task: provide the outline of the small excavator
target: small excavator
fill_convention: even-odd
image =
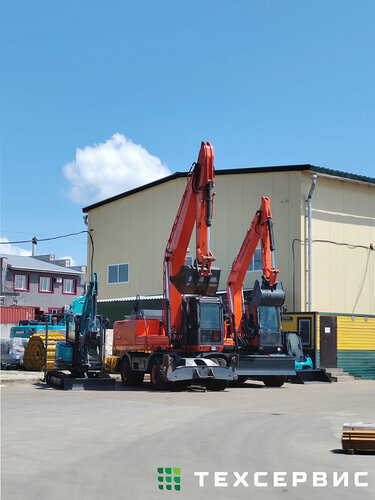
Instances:
[[[330,382],[324,370],[313,370],[312,365],[303,354],[301,341],[298,332],[283,332],[281,325],[281,313],[285,298],[285,293],[281,282],[276,281],[279,270],[275,268],[273,224],[269,198],[262,196],[260,209],[256,213],[233,265],[227,281],[227,298],[229,310],[229,321],[230,329],[234,342],[235,349],[239,354],[238,376],[237,383],[243,383],[247,378],[262,380],[266,386],[281,387],[287,379],[297,383],[303,383],[309,381]],[[246,300],[244,296],[244,279],[259,242],[261,246],[262,264],[263,275],[260,280],[255,280],[254,286]]]
[[[118,357],[117,370],[121,372],[122,383],[127,386],[141,385],[145,374],[149,372],[152,390],[160,390],[167,389],[177,385],[199,385],[211,390],[224,390],[230,380],[235,380],[235,368],[238,358],[236,353],[223,353],[224,346],[233,344],[232,339],[226,337],[227,333],[222,299],[216,296],[221,270],[212,266],[215,259],[210,247],[210,234],[212,222],[214,190],[214,152],[210,143],[202,142],[197,162],[193,164],[188,176],[188,181],[171,232],[164,255],[163,270],[163,307],[160,315],[146,316],[138,299],[129,320],[115,321],[114,327],[113,354]],[[196,256],[194,265],[186,265],[186,255],[194,227],[196,227]]]
[[[290,382],[298,384],[303,384],[312,382],[331,383],[331,379],[326,372],[325,369],[314,369],[312,359],[308,356],[304,354],[302,345],[301,334],[300,332],[295,332],[283,331],[286,353],[295,359],[296,375],[291,377],[290,378]]]
[[[66,340],[56,342],[54,369],[46,372],[46,384],[63,389],[74,389],[109,390],[115,388],[115,380],[104,372],[104,354],[106,323],[103,317],[97,314],[97,306],[98,284],[97,274],[93,273],[92,281],[88,283],[87,289],[82,307],[79,314],[72,309],[66,313]]]

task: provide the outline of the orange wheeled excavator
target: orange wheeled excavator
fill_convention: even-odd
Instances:
[[[279,270],[275,268],[273,225],[269,198],[262,196],[260,209],[256,213],[254,217],[237,256],[233,263],[227,282],[227,299],[228,303],[230,332],[234,340],[234,350],[239,353],[239,364],[237,368],[238,382],[242,382],[249,378],[261,380],[268,386],[282,386],[286,377],[295,376],[295,359],[287,355],[281,324],[280,311],[285,299],[285,294],[281,282],[276,281]],[[244,297],[244,280],[259,241],[261,245],[262,265],[263,274],[261,281],[257,279],[247,301]]]
[[[224,347],[233,344],[232,338],[226,338],[227,330],[222,299],[216,296],[221,270],[212,266],[215,259],[210,247],[210,235],[212,222],[214,190],[214,152],[210,143],[203,141],[199,154],[198,161],[193,164],[188,176],[188,182],[179,207],[164,254],[163,271],[163,308],[160,316],[146,317],[139,300],[136,304],[129,320],[115,321],[114,328],[113,354],[119,357],[118,365],[124,385],[141,385],[146,373],[150,374],[152,389],[165,389],[174,383],[203,385],[212,390],[224,390],[230,380],[235,380],[235,368],[238,358],[235,352],[223,353]],[[194,265],[190,266],[185,263],[189,243],[195,226],[196,230],[196,257]]]

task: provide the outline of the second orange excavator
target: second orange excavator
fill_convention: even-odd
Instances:
[[[279,270],[275,268],[273,224],[269,198],[262,196],[260,209],[256,213],[254,217],[237,256],[233,263],[227,282],[227,299],[228,303],[230,332],[234,341],[234,349],[239,355],[239,364],[237,368],[238,381],[242,382],[249,378],[261,380],[268,386],[282,386],[286,378],[296,375],[294,358],[287,355],[281,327],[280,311],[285,299],[285,295],[281,282],[276,281]],[[262,264],[263,275],[261,281],[257,279],[247,301],[244,297],[244,280],[259,241],[261,246]]]

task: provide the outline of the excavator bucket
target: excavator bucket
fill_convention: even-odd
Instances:
[[[281,282],[279,282],[275,285],[270,285],[264,277],[261,284],[258,279],[255,281],[251,296],[249,303],[252,306],[274,306],[278,307],[282,306],[285,300],[285,293]]]
[[[315,383],[332,383],[330,378],[324,369],[313,369],[311,370],[297,370],[295,375],[291,377],[291,382],[296,384]]]
[[[179,292],[181,294],[191,294],[213,296],[216,294],[218,288],[221,269],[211,267],[211,272],[209,276],[201,276],[195,266],[182,265],[180,269],[176,275],[170,277],[170,280]]]

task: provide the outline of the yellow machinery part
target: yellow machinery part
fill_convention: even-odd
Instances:
[[[119,357],[115,356],[109,356],[111,357],[106,357],[105,360],[104,366],[105,372],[114,374],[118,372],[117,367]]]
[[[23,363],[26,370],[35,371],[43,371],[45,366],[46,342],[46,334],[37,334],[32,336],[26,346],[23,359]],[[48,335],[47,358],[47,370],[54,370],[54,365],[56,346],[57,341],[65,341],[65,336],[54,332],[49,332]]]

